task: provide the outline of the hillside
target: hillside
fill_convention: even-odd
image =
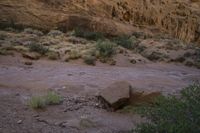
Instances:
[[[148,29],[149,31],[154,33],[160,31],[168,33],[173,36],[177,38],[181,39],[187,42],[200,42],[200,2],[196,0],[142,0],[144,1],[138,0],[82,0],[27,0],[0,0],[0,16],[1,14],[0,22],[2,27],[7,25],[22,26],[29,26],[45,30],[48,30],[58,28],[64,31],[73,29],[78,26],[79,27],[83,27],[87,29],[102,32],[110,35],[123,34],[129,34],[136,30],[141,29]]]

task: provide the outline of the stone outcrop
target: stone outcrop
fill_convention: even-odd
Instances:
[[[200,2],[197,0],[108,0],[110,1],[104,0],[0,0],[0,21],[1,27],[4,27],[10,25],[18,27],[24,27],[29,26],[44,30],[49,30],[59,28],[64,31],[73,29],[77,27],[85,28],[88,30],[92,30],[114,35],[119,34],[130,33],[134,31],[136,27],[152,29],[152,32],[156,32],[153,29],[157,28],[160,31],[168,33],[173,36],[177,38],[181,39],[187,42],[200,42]]]

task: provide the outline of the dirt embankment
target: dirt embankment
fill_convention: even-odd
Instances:
[[[32,0],[28,1],[24,0],[2,0],[0,3],[0,14],[1,16],[0,21],[1,25],[5,26],[5,24],[21,26],[30,26],[42,29],[47,30],[54,28],[60,28],[64,30],[69,30],[74,28],[78,26],[86,28],[92,30],[103,32],[109,34],[113,34],[130,33],[135,30],[135,27],[140,27],[154,29],[155,27],[162,31],[166,32],[175,37],[183,40],[189,42],[200,42],[200,4],[198,1],[190,0],[160,0],[143,1],[139,0],[112,0],[108,1],[104,0],[57,0],[59,1],[51,0]]]

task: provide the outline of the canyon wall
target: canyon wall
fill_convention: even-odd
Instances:
[[[114,35],[124,33],[128,34],[132,32],[138,28],[148,28],[155,27],[159,29],[160,31],[168,33],[173,36],[177,38],[181,39],[187,42],[195,42],[200,43],[200,4],[199,0],[108,0],[42,0],[0,0],[0,23],[2,28],[8,25],[21,26],[27,27],[29,26],[44,30],[48,30],[58,28],[65,31],[73,29],[76,27],[81,27],[90,30],[92,30]]]

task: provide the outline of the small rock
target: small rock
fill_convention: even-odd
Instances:
[[[18,93],[16,93],[15,96],[20,96],[20,94]]]
[[[36,117],[36,120],[39,122],[46,123],[44,124],[49,124],[48,121],[38,117]]]
[[[80,72],[80,75],[85,75],[87,73],[83,72]]]
[[[22,120],[19,120],[18,119],[17,124],[22,124]]]
[[[102,58],[101,58],[98,60],[102,63],[106,63],[108,61],[106,59]]]
[[[23,108],[25,111],[29,109],[28,107],[25,107]]]
[[[124,49],[120,48],[117,50],[117,53],[122,54],[124,53]]]
[[[30,53],[26,52],[28,53],[24,53],[21,55],[25,58],[27,58],[33,60],[38,60],[40,57],[41,56],[37,53],[32,52]]]
[[[81,118],[80,122],[79,123],[82,128],[91,128],[94,127],[92,128],[96,127],[96,123],[91,120],[87,118]]]
[[[142,55],[152,61],[159,61],[157,60],[161,61],[168,57],[168,56],[163,53],[156,51],[151,51],[149,52],[143,52]]]
[[[39,117],[39,115],[37,114],[35,115],[32,116],[34,117]]]
[[[62,86],[62,89],[66,89],[66,86]]]
[[[71,52],[71,49],[67,49],[63,52],[66,54]]]
[[[109,64],[112,65],[116,65],[116,61],[112,59],[110,61],[109,59]]]
[[[67,56],[64,56],[63,60],[66,62],[69,62],[70,58],[69,55],[65,55]]]
[[[185,65],[190,67],[194,65],[194,63],[192,61],[188,60],[185,62]]]
[[[173,60],[173,61],[182,63],[183,61],[184,63],[185,59],[184,57],[178,57]]]
[[[130,63],[134,64],[138,63],[137,62],[134,57],[130,57],[129,59]]]
[[[48,34],[49,36],[53,36],[54,37],[63,35],[63,32],[62,32],[58,30],[51,30]]]
[[[23,63],[26,65],[32,65],[33,63],[34,62],[26,61]]]
[[[63,128],[65,128],[67,126],[67,122],[62,122],[54,124],[57,125]]]

